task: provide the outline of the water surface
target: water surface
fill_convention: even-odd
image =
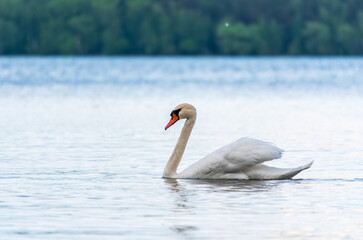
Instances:
[[[7,239],[257,239],[359,239],[363,233],[361,226],[363,210],[363,169],[362,164],[363,146],[363,58],[187,58],[171,57],[159,58],[127,57],[123,58],[1,57],[0,65],[0,238]],[[164,165],[172,151],[183,122],[176,123],[169,131],[164,131],[171,110],[182,101],[192,103],[198,110],[198,119],[179,169],[184,168],[219,147],[246,135],[274,143],[286,151],[282,160],[272,161],[269,165],[283,167],[298,166],[314,160],[314,166],[291,180],[275,181],[235,181],[169,180],[161,178]]]

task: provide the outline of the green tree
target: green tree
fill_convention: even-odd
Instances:
[[[303,40],[305,44],[305,48],[307,53],[316,55],[317,54],[327,54],[331,53],[331,45],[330,43],[331,35],[329,27],[325,24],[321,22],[308,22],[303,32]]]
[[[197,11],[191,10],[179,10],[176,12],[176,16],[173,28],[174,30],[174,41],[179,52],[185,54],[208,53],[209,40],[210,34],[208,30],[211,24],[209,19],[201,13]]]
[[[25,49],[24,45],[25,37],[24,33],[22,31],[21,24],[18,23],[18,16],[22,14],[21,1],[19,0],[2,0],[0,3],[0,53],[7,54],[16,54],[17,52],[24,53]]]
[[[355,29],[349,24],[344,23],[339,25],[337,31],[337,40],[339,48],[341,54],[354,54],[355,52],[359,52],[359,32]]]
[[[258,51],[257,47],[259,39],[259,34],[258,29],[256,25],[252,25],[248,26],[241,22],[236,22],[225,20],[220,23],[217,31],[218,41],[220,48],[222,54],[240,54],[244,55],[249,54],[256,54]]]

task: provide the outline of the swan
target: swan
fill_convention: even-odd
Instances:
[[[306,169],[310,168],[312,161],[305,165],[295,168],[279,168],[267,166],[261,163],[271,160],[281,158],[283,150],[269,143],[263,141],[245,137],[220,148],[191,165],[181,172],[177,174],[177,168],[181,160],[194,125],[196,121],[196,110],[194,106],[190,104],[185,103],[177,106],[170,114],[171,118],[165,129],[166,130],[181,119],[186,119],[181,133],[174,149],[165,167],[163,174],[163,178],[181,178],[204,179],[230,179],[253,180],[274,180],[289,179]]]

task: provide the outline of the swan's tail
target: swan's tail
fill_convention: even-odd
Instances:
[[[291,169],[289,169],[289,171],[281,175],[279,179],[289,179],[293,177],[302,171],[307,169],[311,167],[314,161],[313,161],[309,162],[309,163],[299,167]]]
[[[310,168],[313,163],[313,161],[309,162],[309,163],[299,167],[295,168],[277,168],[268,166],[261,164],[256,165],[252,167],[243,172],[248,176],[249,180],[276,180],[289,179],[293,177],[302,171],[306,169]]]

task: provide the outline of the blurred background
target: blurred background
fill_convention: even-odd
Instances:
[[[49,0],[0,0],[0,54],[7,55],[123,55],[271,55],[361,55],[363,51],[363,1],[359,0],[236,0],[213,1],[207,0]]]

